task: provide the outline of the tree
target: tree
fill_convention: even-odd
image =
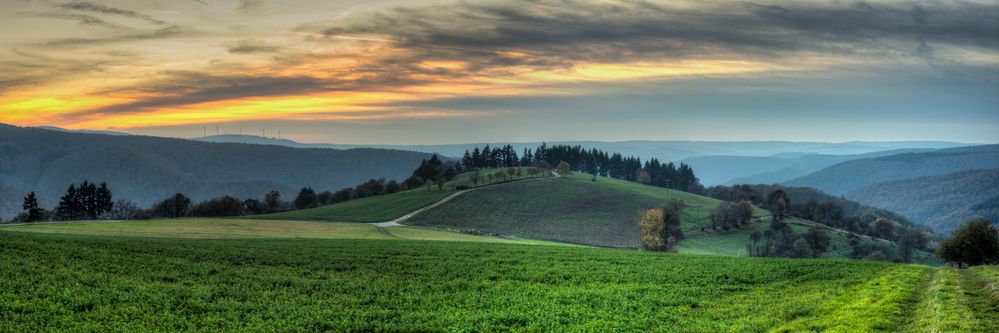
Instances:
[[[259,200],[250,198],[252,199],[247,199],[243,201],[243,208],[245,213],[252,215],[263,214],[267,212],[267,208],[265,204]]]
[[[910,229],[901,237],[900,242],[909,246],[916,249],[922,250],[926,250],[929,245],[930,240],[930,236],[925,232],[913,229]]]
[[[762,235],[759,231],[755,231],[751,234],[750,235],[750,239],[753,243],[754,248],[762,237]]]
[[[648,209],[643,215],[639,223],[641,233],[640,240],[642,249],[652,251],[665,251],[669,249],[667,240],[668,238],[666,226],[664,222],[663,210],[659,209]]]
[[[813,252],[810,246],[806,240],[802,238],[798,238],[793,244],[793,253],[794,257],[801,258],[809,258],[813,257]]]
[[[637,182],[644,184],[650,184],[652,180],[650,175],[647,171],[643,170],[640,170],[637,175]]]
[[[39,207],[38,199],[37,198],[35,192],[31,192],[24,198],[22,207],[26,211],[27,215],[26,222],[35,222],[41,220],[42,216],[42,211]]]
[[[641,247],[642,249],[652,251],[670,251],[678,242],[684,238],[680,224],[680,211],[673,207],[677,207],[668,203],[665,208],[659,209],[650,209],[645,212],[639,222]]]
[[[318,198],[319,204],[320,205],[324,206],[333,203],[333,192],[327,191],[325,191],[318,194]],[[398,183],[396,185],[398,188]]]
[[[334,192],[332,202],[335,203],[345,202],[351,200],[353,197],[353,189],[349,188],[345,188]]]
[[[401,188],[400,184],[396,181],[395,180],[391,180],[386,183],[384,190],[385,195],[386,194],[390,194],[394,193],[399,192]]]
[[[107,184],[102,182],[98,188],[96,189],[95,202],[96,203],[95,208],[96,217],[107,217],[111,212],[113,208],[114,204],[113,198],[113,194]]]
[[[557,166],[556,168],[556,172],[561,176],[566,176],[571,172],[571,168],[569,164],[565,161],[561,161]]]
[[[893,239],[893,234],[896,224],[894,221],[882,217],[878,217],[871,225],[879,237],[886,239]]]
[[[481,175],[479,171],[476,171],[471,174],[470,179],[471,180],[473,181],[473,186],[477,186],[478,183],[481,179]]]
[[[243,204],[237,198],[230,196],[221,196],[223,197],[214,198],[200,203],[191,209],[191,215],[202,217],[216,217],[239,216],[244,215]]]
[[[831,243],[831,237],[826,233],[825,229],[818,226],[813,226],[801,237],[807,241],[815,257],[827,251]]]
[[[109,213],[111,219],[125,221],[133,219],[137,214],[139,210],[137,204],[131,201],[122,199],[117,201],[112,205],[112,209]]]
[[[67,190],[66,194],[61,197],[55,213],[59,220],[74,220],[79,219],[82,209],[79,196],[75,184],[71,184]]]
[[[181,193],[178,193],[173,196],[164,200],[153,207],[153,215],[160,217],[174,218],[188,216],[190,212],[192,201]]]
[[[439,176],[439,177],[435,179],[435,183],[440,191],[443,191],[444,186],[446,183],[446,181],[445,177],[441,176]]]
[[[295,208],[300,209],[316,208],[319,204],[319,200],[317,195],[315,191],[310,187],[305,187],[300,190],[298,195],[294,201]]]
[[[790,199],[785,191],[781,189],[776,189],[769,193],[766,200],[768,207],[776,221],[783,219],[788,210],[788,209],[791,204]]]
[[[954,264],[960,267],[990,264],[999,264],[999,229],[987,219],[974,219],[966,222],[954,232],[953,236],[941,242],[937,250],[937,256],[943,261]]]
[[[752,204],[748,201],[743,200],[738,202],[734,207],[735,211],[735,214],[738,219],[739,224],[748,224],[752,220],[753,214],[753,208]]]
[[[269,191],[265,196],[264,201],[266,204],[269,212],[275,212],[280,210],[283,203],[281,197],[281,193],[278,191]]]

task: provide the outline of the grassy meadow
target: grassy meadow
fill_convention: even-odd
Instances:
[[[418,214],[403,223],[410,225],[501,234],[517,237],[596,246],[634,248],[639,246],[638,218],[646,209],[662,206],[667,198],[682,200],[687,206],[681,214],[681,225],[688,239],[680,242],[677,249],[680,253],[733,256],[745,256],[751,233],[768,229],[771,222],[767,212],[758,208],[753,214],[761,219],[743,228],[725,231],[701,230],[710,227],[709,211],[720,202],[715,199],[684,192],[599,176],[594,183],[589,175],[576,173],[565,177],[494,185],[464,194],[431,210]],[[813,226],[825,228],[831,240],[830,250],[822,256],[829,258],[849,258],[850,247],[845,233],[811,221],[790,218],[789,222],[796,233],[801,233]],[[916,251],[916,261],[932,264],[939,264],[930,254]],[[861,242],[883,242],[869,237],[862,237]]]
[[[440,191],[436,187],[430,190],[423,188],[383,195],[362,198],[310,209],[296,210],[286,212],[253,216],[249,218],[269,220],[304,220],[346,222],[361,222],[365,223],[390,221],[438,201],[455,192],[448,189]]]
[[[384,195],[362,198],[310,209],[296,210],[286,212],[253,216],[248,218],[278,220],[306,220],[344,222],[357,222],[366,223],[391,221],[416,210],[434,203],[454,193],[459,186],[465,186],[469,188],[480,187],[507,182],[513,182],[537,178],[545,178],[544,174],[533,177],[526,176],[526,168],[522,168],[522,176],[509,179],[495,179],[484,176],[501,169],[492,169],[482,170],[480,174],[482,179],[476,184],[471,180],[471,173],[463,173],[447,183],[442,190],[435,186],[429,188],[425,187]]]
[[[565,178],[550,178],[541,180],[494,185],[464,194],[432,210],[421,213],[404,222],[408,224],[458,229],[476,230],[489,233],[499,233],[528,238],[611,247],[636,247],[638,243],[638,231],[637,220],[646,209],[662,206],[667,195],[683,200],[689,205],[705,207],[701,209],[689,208],[683,212],[683,220],[697,222],[685,224],[685,229],[696,229],[703,223],[710,208],[717,204],[717,200],[691,194],[602,177],[593,183],[587,175],[575,174]]]
[[[337,223],[306,221],[237,219],[203,218],[191,218],[189,219],[166,219],[118,222],[112,221],[97,221],[50,224],[39,224],[3,227],[0,231],[79,235],[179,238],[226,239],[252,238],[329,239],[416,240],[459,241],[561,245],[557,243],[531,240],[482,236],[421,227],[404,227],[380,228],[373,225],[361,223]]]
[[[941,317],[969,314],[956,304],[991,301],[982,294],[971,295],[933,289],[942,271],[919,265],[902,265],[870,261],[766,259],[685,255],[609,249],[465,242],[438,242],[371,239],[198,239],[49,234],[0,231],[0,299],[0,331],[93,330],[143,331],[220,330],[255,331],[498,331],[612,331],[745,332],[819,330],[840,331],[925,331],[915,315],[934,310]],[[988,328],[977,311],[963,322],[971,328]],[[949,303],[933,295],[943,293],[958,301]]]

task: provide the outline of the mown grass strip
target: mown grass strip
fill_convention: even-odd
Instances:
[[[910,331],[915,332],[974,332],[981,331],[983,327],[967,304],[963,297],[964,291],[958,281],[958,275],[955,270],[947,268],[937,270],[923,299],[919,304],[913,321],[910,326]]]
[[[994,266],[988,266],[958,270],[958,279],[963,291],[962,295],[965,302],[977,318],[980,325],[981,323],[979,332],[999,332],[999,298],[996,298],[995,289],[996,281],[991,278],[999,278],[999,270]]]
[[[908,326],[907,321],[911,319],[911,313],[919,301],[922,291],[932,279],[932,269],[925,266],[906,265],[893,267],[881,273],[876,277],[866,282],[851,288],[835,297],[824,301],[819,309],[810,315],[802,317],[778,328],[773,331],[780,332],[820,331],[831,332],[853,332],[898,331]]]

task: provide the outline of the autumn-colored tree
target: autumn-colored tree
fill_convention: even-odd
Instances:
[[[569,164],[565,161],[561,161],[557,166],[556,168],[556,172],[561,176],[566,176],[571,172],[571,168]]]
[[[649,209],[643,215],[639,223],[640,229],[640,241],[642,249],[652,251],[669,251],[684,237],[680,227],[679,211],[668,206],[663,209]]]

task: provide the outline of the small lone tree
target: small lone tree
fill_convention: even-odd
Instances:
[[[650,209],[645,212],[639,222],[640,230],[640,244],[642,249],[650,251],[668,251],[672,249],[678,241],[683,239],[683,234],[680,228],[679,212],[668,205],[662,209]]]
[[[31,192],[24,198],[23,207],[27,214],[27,218],[26,222],[35,222],[41,220],[42,216],[42,211],[39,207],[38,199],[37,198],[35,192]]]
[[[566,176],[571,172],[571,168],[569,164],[565,161],[561,161],[557,166],[556,169],[556,173],[557,173],[561,176]]]
[[[895,222],[885,218],[879,217],[872,223],[872,227],[877,233],[879,237],[886,239],[892,239],[895,227]]]
[[[663,211],[660,209],[648,209],[643,215],[639,223],[641,233],[640,238],[642,249],[652,251],[664,251],[668,249],[667,242],[666,228],[663,222]]]
[[[444,176],[439,176],[439,177],[435,179],[435,183],[440,191],[443,191],[445,185],[447,181]]]
[[[482,179],[481,175],[479,171],[476,171],[471,174],[470,179],[473,182],[473,186],[477,186],[478,182]]]
[[[273,212],[277,211],[282,207],[281,193],[278,191],[269,191],[265,196],[264,201],[267,206],[269,212]]]
[[[769,193],[767,197],[767,205],[773,216],[775,221],[778,221],[784,218],[791,204],[790,199],[786,192],[780,188]]]
[[[801,258],[809,258],[813,257],[813,252],[809,244],[806,240],[802,238],[798,238],[792,245],[793,253],[794,257]]]
[[[319,204],[319,200],[318,196],[314,190],[310,187],[305,187],[300,190],[298,195],[294,201],[295,208],[300,209],[316,208]]]
[[[943,241],[937,249],[937,256],[944,261],[955,264],[960,267],[999,263],[999,230],[986,219],[977,219],[966,222],[956,230],[953,236]]]
[[[749,223],[753,216],[753,208],[752,204],[748,201],[743,200],[737,203],[734,208],[736,213],[737,218],[739,223],[744,225]]]

